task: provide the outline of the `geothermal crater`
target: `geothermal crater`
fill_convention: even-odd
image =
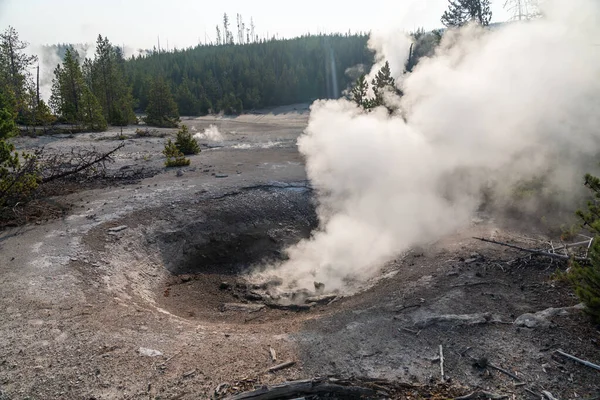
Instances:
[[[309,236],[318,224],[312,190],[305,181],[287,184],[277,183],[243,188],[217,197],[199,201],[187,207],[165,226],[161,225],[146,239],[159,249],[160,261],[170,273],[164,288],[160,287],[157,292],[160,303],[171,312],[188,318],[203,314],[200,308],[213,312],[217,309],[223,312],[225,317],[232,313],[253,313],[264,309],[290,311],[309,311],[312,307],[330,303],[338,298],[337,293],[328,293],[325,284],[314,282],[314,290],[296,289],[292,282],[284,282],[278,277],[252,274],[286,259],[285,248]]]

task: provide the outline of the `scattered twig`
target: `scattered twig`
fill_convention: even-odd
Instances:
[[[178,355],[183,351],[181,350],[180,350],[174,354],[170,357],[166,359],[164,363],[166,363],[170,361],[172,359]]]
[[[182,375],[183,378],[187,378],[193,376],[197,371],[195,368],[194,370],[187,372]]]
[[[443,351],[443,347],[440,343],[439,347],[440,361],[441,379],[443,383],[445,375],[444,372],[444,358]]]
[[[497,400],[507,399],[510,396],[506,395],[500,395],[488,392],[482,391],[476,391],[474,392],[464,396],[454,398],[454,400],[468,400],[481,398],[479,397],[482,396],[486,399]]]
[[[414,330],[404,327],[398,328],[399,331],[404,331],[417,335],[419,334],[419,331]]]
[[[465,356],[466,356],[468,352],[473,348],[471,347],[467,347],[465,350],[458,354],[462,357]]]
[[[530,389],[528,388],[524,388],[525,391],[530,394],[537,398],[538,398],[540,397],[541,396]]]
[[[598,365],[585,360],[580,359],[572,355],[566,353],[560,350],[558,350],[555,352],[562,356],[572,360],[586,366],[597,370],[600,371],[600,366]]]
[[[508,371],[504,369],[494,365],[488,362],[488,366],[493,369],[505,374],[510,377],[520,382],[522,382],[522,379]]]
[[[297,363],[294,361],[291,361],[280,364],[279,364],[269,368],[267,371],[270,372],[274,372],[291,367],[295,365]]]
[[[557,398],[552,395],[553,394],[548,391],[542,391],[543,396],[549,400],[558,400]]]

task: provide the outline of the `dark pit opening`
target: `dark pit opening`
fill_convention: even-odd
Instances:
[[[160,306],[175,314],[188,318],[234,322],[240,319],[264,323],[264,318],[284,317],[290,311],[308,311],[313,305],[331,301],[332,297],[321,296],[322,288],[317,285],[314,292],[300,291],[282,295],[277,281],[248,283],[245,274],[250,267],[283,260],[285,256],[284,249],[304,238],[308,238],[318,223],[311,189],[304,185],[279,185],[248,188],[216,198],[204,199],[189,207],[181,207],[167,226],[157,231],[154,238],[162,256],[163,264],[172,274],[161,289],[158,295]],[[310,307],[307,299],[316,300]]]
[[[282,250],[286,247],[308,237],[317,224],[317,218],[310,189],[305,186],[272,187],[269,186],[242,190],[219,198],[201,201],[186,215],[181,216],[180,226],[157,233],[157,240],[165,267],[174,275],[217,273],[227,275],[235,275],[258,263],[281,260],[285,257]]]

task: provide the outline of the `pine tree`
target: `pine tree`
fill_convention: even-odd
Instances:
[[[196,139],[192,135],[189,131],[185,123],[178,132],[176,137],[175,146],[185,155],[191,155],[198,154],[201,150],[199,145]]]
[[[577,214],[582,221],[584,226],[592,232],[595,236],[590,252],[590,261],[589,265],[576,264],[571,271],[570,277],[575,287],[576,293],[586,306],[586,310],[595,322],[600,323],[600,178],[588,174],[585,178],[585,185],[592,191],[594,198],[588,203],[588,207],[586,211],[578,211]]]
[[[199,102],[190,89],[190,81],[185,77],[182,82],[177,89],[175,96],[176,101],[178,109],[181,115],[190,116],[195,116],[199,114],[200,106]]]
[[[155,78],[149,91],[148,106],[146,110],[147,115],[144,121],[149,125],[160,127],[176,127],[179,121],[179,115],[177,107],[168,85],[162,77]]]
[[[388,60],[376,75],[372,82],[372,86],[374,94],[374,99],[371,101],[370,108],[381,106],[385,104],[384,93],[397,93],[397,90],[395,86],[395,80],[391,75],[391,71],[390,66]],[[388,107],[389,112],[394,111]]]
[[[12,206],[29,195],[37,186],[37,174],[35,169],[31,170],[25,170],[21,169],[21,160],[13,144],[6,140],[15,134],[17,130],[15,119],[17,113],[13,111],[10,102],[8,102],[0,90],[0,207]],[[32,156],[24,154],[22,154],[25,161],[32,160]]]
[[[460,27],[471,21],[475,21],[482,26],[488,26],[492,17],[492,12],[490,8],[490,0],[449,0],[449,7],[447,11],[445,11],[441,18],[442,24],[447,27]]]
[[[91,65],[86,61],[84,64],[85,75],[91,75],[86,80],[90,86],[94,94],[99,101],[102,107],[104,117],[109,124],[122,126],[136,121],[135,115],[132,108],[133,100],[131,93],[131,89],[126,84],[124,72],[124,61],[121,49],[113,46],[108,39],[99,35],[97,39],[95,58]]]
[[[10,103],[5,97],[1,91],[0,94],[0,140],[5,140],[17,133],[17,127],[15,123],[15,114],[11,107]]]
[[[364,109],[369,109],[369,99],[367,98],[368,86],[364,73],[357,80],[354,86],[351,91],[351,98],[356,104]]]
[[[86,129],[94,131],[103,131],[107,129],[107,123],[102,113],[102,109],[97,99],[89,88],[83,84],[81,93],[80,108],[79,119]]]
[[[10,101],[13,103],[12,107],[17,113],[17,121],[21,122],[25,122],[25,116],[28,112],[27,88],[31,78],[29,71],[37,60],[37,56],[27,55],[24,51],[29,44],[20,40],[17,32],[14,28],[9,26],[4,32],[0,34],[0,92],[4,92],[7,97],[6,101]]]
[[[59,64],[55,70],[55,76],[53,80],[52,94],[50,100],[50,104],[54,111],[64,122],[81,126],[82,129],[87,129],[97,131],[105,130],[107,126],[106,121],[103,115],[101,106],[89,87],[85,83],[82,71],[79,64],[77,52],[71,47],[67,49],[62,66]]]
[[[60,117],[62,121],[72,124],[79,122],[80,104],[83,81],[83,76],[77,59],[78,57],[77,52],[70,46],[66,52],[62,65],[58,65],[54,72],[53,86],[50,101],[51,106],[56,114]]]
[[[179,150],[175,143],[173,143],[171,139],[168,139],[163,150],[163,154],[164,154],[166,158],[165,165],[167,167],[175,167],[186,166],[190,165],[190,159],[187,159],[183,153]]]

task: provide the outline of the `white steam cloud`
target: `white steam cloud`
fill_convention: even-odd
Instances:
[[[194,138],[202,140],[217,141],[222,141],[223,137],[221,133],[216,125],[211,124],[211,125],[202,132],[201,132],[194,134]]]
[[[42,98],[46,101],[48,101],[51,95],[52,85],[52,81],[54,78],[54,71],[58,64],[62,64],[63,60],[58,46],[43,45],[41,46],[32,46],[31,52],[38,57],[40,68],[40,93]],[[86,58],[94,59],[95,46],[91,44],[80,44],[72,44],[73,48],[78,52],[80,64]]]
[[[383,109],[366,114],[348,100],[320,101],[313,104],[308,128],[298,141],[300,151],[306,158],[307,173],[318,194],[320,226],[311,237],[286,250],[289,260],[268,269],[265,273],[278,276],[287,284],[310,289],[315,281],[325,283],[327,290],[352,290],[351,282],[362,282],[376,275],[384,264],[410,248],[438,238],[469,223],[481,202],[481,190],[492,187],[498,196],[517,182],[543,175],[563,193],[580,186],[585,160],[595,159],[600,149],[600,49],[596,40],[600,35],[600,3],[593,0],[556,0],[547,2],[543,18],[529,22],[507,24],[489,31],[472,25],[455,32],[447,32],[435,56],[422,60],[410,76],[398,82],[405,96],[395,101],[402,106],[402,116],[390,115]],[[369,43],[378,53],[376,69],[384,59],[389,60],[393,71],[399,79],[411,44],[405,36],[394,34],[387,36],[374,34]]]

